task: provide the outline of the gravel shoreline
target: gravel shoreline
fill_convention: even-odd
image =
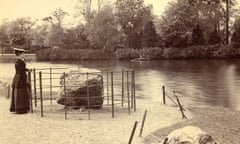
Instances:
[[[9,106],[10,100],[0,95],[0,113],[1,117],[0,122],[1,127],[0,132],[0,143],[7,144],[73,144],[77,143],[86,144],[124,144],[128,143],[133,126],[135,121],[139,121],[133,139],[132,144],[141,144],[145,143],[144,138],[158,129],[170,126],[177,123],[183,122],[181,115],[177,107],[163,105],[160,101],[154,101],[143,99],[137,100],[137,112],[131,112],[131,115],[128,115],[127,111],[117,109],[115,118],[113,119],[110,112],[105,114],[92,114],[90,121],[86,118],[72,119],[65,120],[63,114],[57,113],[53,115],[51,114],[46,114],[42,119],[38,110],[34,110],[34,114],[30,113],[21,115],[17,115],[9,112]],[[142,137],[139,137],[139,135],[141,124],[145,110],[148,111],[145,123],[143,130]],[[186,112],[187,117],[191,117],[191,113]]]
[[[217,107],[192,107],[187,109],[191,112],[192,112],[193,118],[188,120],[165,128],[159,129],[152,133],[152,134],[145,137],[144,143],[149,144],[158,143],[163,139],[172,131],[179,128],[189,125],[191,125],[199,127],[211,135],[220,143],[218,144],[240,144],[240,112],[228,109]]]

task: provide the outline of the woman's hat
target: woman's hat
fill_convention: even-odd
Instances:
[[[14,48],[15,51],[24,52],[27,50],[20,48]]]

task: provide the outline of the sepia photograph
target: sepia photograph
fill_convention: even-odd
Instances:
[[[240,144],[240,0],[20,0],[0,0],[0,144]]]

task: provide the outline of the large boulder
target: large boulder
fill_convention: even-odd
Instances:
[[[182,128],[172,131],[168,136],[167,136],[163,142],[163,144],[217,144],[217,142],[208,134],[199,128],[194,126],[187,126]]]
[[[101,108],[104,100],[103,93],[103,79],[102,75],[94,73],[89,74],[77,72],[76,71],[72,71],[60,77],[60,85],[61,85],[59,97],[57,100],[57,103],[60,104],[67,106],[71,106],[74,108],[86,107],[87,108]]]

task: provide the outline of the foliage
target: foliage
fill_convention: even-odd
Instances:
[[[49,45],[49,43],[47,39],[48,33],[48,25],[44,24],[44,25],[39,26],[41,25],[39,25],[35,27],[32,31],[31,35],[33,39],[32,44],[34,46],[38,46],[42,48],[48,45]]]
[[[196,16],[192,15],[195,13],[187,3],[182,0],[182,1],[173,2],[169,3],[168,9],[166,9],[162,18],[160,19],[159,24],[160,29],[161,33],[160,34],[163,39],[164,42],[167,47],[173,46],[174,47],[183,47],[187,46],[191,38],[192,28],[193,30],[195,24],[198,20]]]
[[[121,27],[122,31],[123,29],[124,34],[126,34],[128,38],[127,37],[128,43],[128,47],[138,48],[138,46],[136,45],[138,40],[134,39],[130,39],[133,37],[140,34],[141,33],[144,26],[148,21],[152,20],[151,9],[153,8],[150,6],[145,6],[143,0],[122,0],[117,2],[117,8],[118,22]]]
[[[158,31],[165,42],[167,46],[179,47],[188,46],[191,42],[189,44],[189,34],[191,35],[193,28],[194,30],[198,24],[202,30],[204,40],[209,40],[212,35],[213,30],[216,29],[219,37],[219,33],[223,33],[225,25],[225,19],[226,13],[222,5],[223,2],[219,0],[179,0],[174,2],[169,3],[168,7],[165,12],[163,16],[158,23],[158,27],[161,27]],[[194,37],[192,40],[196,40]],[[195,43],[197,42],[192,42]]]
[[[40,60],[50,60],[54,61],[73,60],[112,60],[113,57],[118,59],[121,60],[129,60],[134,59],[139,57],[139,55],[145,55],[151,59],[151,60],[168,59],[203,59],[210,58],[208,59],[229,58],[240,58],[240,50],[232,47],[231,46],[221,45],[207,45],[203,46],[200,45],[196,46],[191,46],[186,48],[182,48],[179,52],[179,48],[168,48],[150,47],[152,48],[147,47],[140,50],[132,48],[128,48],[118,49],[113,53],[103,50],[95,50],[77,49],[73,49],[69,50],[65,49],[51,49],[53,48],[45,49],[41,50],[37,52],[37,59]]]
[[[123,49],[117,49],[115,53],[114,54],[117,59],[124,60],[128,60],[136,58],[140,57],[139,56],[138,50],[136,50],[132,48],[125,48]]]
[[[141,54],[139,55],[144,55],[149,58],[155,60],[153,59],[158,59],[162,58],[163,48],[155,47],[146,47],[142,49],[141,49],[139,53]]]
[[[91,0],[78,0],[78,2],[76,6],[76,9],[78,13],[77,14],[78,17],[83,17],[86,22],[86,23],[90,23],[91,19],[93,18],[93,14],[94,14],[91,10],[91,4],[92,6]]]
[[[50,46],[56,46],[63,47],[63,41],[64,29],[62,25],[62,23],[66,15],[68,15],[68,13],[62,9],[61,8],[57,8],[56,10],[52,12],[52,15],[44,18],[41,20],[48,22],[50,25],[50,31],[47,35],[47,39],[49,43]]]
[[[87,39],[87,37],[84,33],[85,29],[82,25],[78,26],[74,28],[70,28],[66,30],[65,31],[63,35],[62,41],[63,43],[63,48],[70,49],[86,49],[90,47],[90,43]]]
[[[208,43],[212,45],[216,44],[220,44],[221,42],[221,38],[218,33],[216,28],[210,33]]]
[[[240,48],[240,18],[236,19],[234,24],[233,31],[232,39],[231,39],[233,47],[238,48]]]
[[[58,27],[62,27],[62,22],[65,16],[69,14],[68,13],[62,9],[61,8],[57,8],[56,10],[52,12],[53,17],[56,19],[58,26]]]
[[[9,22],[3,22],[0,26],[0,47],[6,47],[10,45],[10,42],[8,38],[8,28]]]
[[[157,39],[157,35],[155,27],[152,21],[149,21],[145,26],[143,31],[142,38],[142,46],[145,47],[154,47],[156,44]]]
[[[46,61],[47,60],[55,61],[70,60],[99,60],[110,59],[111,57],[112,56],[108,53],[102,50],[93,50],[77,49],[73,49],[69,50],[65,49],[58,48],[60,49],[47,48],[49,49],[44,49],[37,52],[36,55],[38,60]]]
[[[204,44],[204,41],[202,29],[201,29],[199,24],[197,24],[197,26],[193,29],[192,36],[192,41],[193,45],[200,45]]]
[[[48,35],[49,45],[52,46],[56,46],[63,47],[63,41],[64,29],[57,24],[52,24],[51,26],[51,30],[49,34]]]
[[[114,46],[115,45],[119,43],[120,38],[121,34],[118,30],[118,26],[115,15],[114,16],[113,11],[111,7],[109,6],[104,6],[96,15],[94,18],[92,23],[87,23],[85,27],[88,34],[88,40],[96,45],[101,48],[111,50]]]
[[[18,18],[18,19],[10,23],[9,38],[12,46],[19,46],[24,47],[28,49],[30,48],[31,37],[30,36],[30,31],[32,27],[35,23],[33,22],[28,18]]]

